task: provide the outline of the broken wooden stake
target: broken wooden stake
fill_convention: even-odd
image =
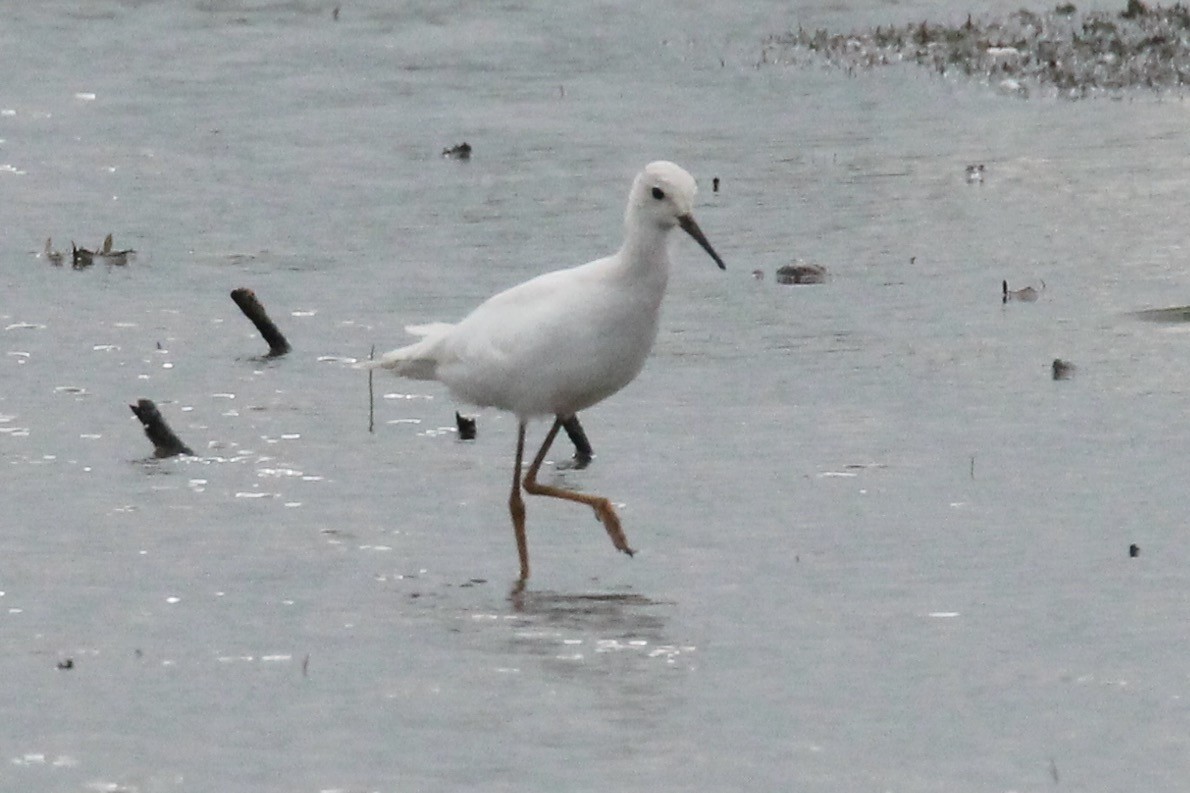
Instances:
[[[287,353],[292,349],[284,336],[268,316],[263,306],[256,296],[253,290],[246,288],[239,288],[231,291],[231,298],[248,318],[252,321],[270,347],[267,357],[277,357]]]
[[[137,404],[128,406],[144,426],[145,434],[155,447],[154,457],[164,458],[181,454],[194,456],[194,452],[179,439],[165,421],[154,402],[148,399],[139,399]]]
[[[594,455],[593,450],[584,430],[579,421],[578,416],[574,415],[563,422],[563,428],[575,447],[574,462],[574,467],[578,469],[584,468],[590,464]]]
[[[464,417],[457,410],[455,416],[459,439],[468,441],[476,439],[477,431],[477,423],[475,417]]]

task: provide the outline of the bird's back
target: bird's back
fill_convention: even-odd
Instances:
[[[477,405],[498,407],[523,416],[569,414],[583,409],[618,391],[638,374],[655,338],[660,300],[664,287],[651,289],[625,277],[616,255],[570,269],[546,273],[493,296],[435,342],[436,378],[446,384],[457,398]]]

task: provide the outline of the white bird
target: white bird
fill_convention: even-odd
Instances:
[[[625,214],[623,243],[616,253],[580,266],[549,272],[494,295],[456,324],[440,323],[406,327],[421,340],[360,365],[365,368],[386,368],[405,378],[440,381],[460,401],[483,407],[495,407],[515,414],[519,423],[512,488],[509,503],[520,562],[519,587],[530,577],[522,486],[527,493],[564,499],[591,506],[618,550],[633,555],[610,500],[537,482],[538,471],[562,423],[620,390],[638,376],[653,345],[670,268],[667,246],[670,231],[678,225],[706,250],[722,270],[726,267],[693,218],[692,209],[697,188],[694,178],[675,163],[660,161],[648,164],[634,179]],[[556,419],[522,480],[521,474],[527,424],[532,418],[552,415]]]

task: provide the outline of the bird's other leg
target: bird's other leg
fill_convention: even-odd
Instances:
[[[589,465],[593,458],[593,450],[576,414],[565,419],[562,425],[575,448],[575,452],[571,466],[576,469],[583,469]]]
[[[509,501],[509,506],[517,544],[520,566],[520,575],[516,589],[522,589],[529,576],[529,565],[525,527],[526,512],[521,490],[521,470],[523,458],[526,429],[526,422],[520,421],[518,428],[518,436],[512,486]]]
[[[635,551],[629,547],[618,517],[610,501],[605,498],[541,484],[536,481],[537,475],[547,453],[559,430],[569,417],[558,416],[547,435],[545,440],[525,475],[523,485],[525,491],[531,494],[563,499],[587,505],[595,511],[597,517],[604,526],[615,548],[631,556]]]

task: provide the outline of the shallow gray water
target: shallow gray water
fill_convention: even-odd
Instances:
[[[758,4],[744,15],[725,4],[519,6],[347,3],[333,23],[328,2],[13,3],[0,26],[0,279],[0,473],[5,500],[0,578],[0,788],[25,791],[756,790],[874,791],[1181,790],[1190,774],[1187,692],[1186,422],[1187,325],[1138,321],[1130,312],[1190,303],[1183,263],[1187,102],[1170,95],[1078,102],[1016,99],[905,67],[855,76],[813,67],[757,66],[764,37],[798,24],[844,29],[969,11],[964,5],[857,3]],[[515,425],[507,415],[482,413],[475,443],[457,441],[449,397],[433,385],[378,378],[375,433],[369,435],[366,378],[345,362],[404,342],[405,323],[457,318],[491,292],[547,269],[581,262],[614,249],[630,178],[645,161],[665,157],[685,165],[702,183],[698,220],[730,267],[722,274],[689,239],[680,240],[659,344],[638,382],[583,417],[598,456],[591,468],[549,476],[617,501],[637,558],[619,556],[586,509],[529,500],[532,586],[520,602],[507,598],[517,562],[506,507]],[[107,233],[139,253],[128,267],[56,268],[37,256],[45,238],[94,246]],[[200,458],[156,461],[126,403],[151,397]],[[254,287],[296,348],[276,361],[227,296],[234,287]],[[825,286],[779,287],[771,272],[796,257],[827,265]],[[1001,305],[1000,280],[1045,287],[1038,303]],[[441,160],[439,150],[466,139],[476,150],[469,163]],[[1049,379],[1055,356],[1080,367],[1071,381]],[[965,183],[969,163],[986,164],[984,184]]]

